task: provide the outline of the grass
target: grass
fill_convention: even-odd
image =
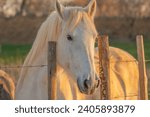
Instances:
[[[31,45],[24,45],[14,44],[16,45],[8,44],[3,44],[1,45],[0,46],[0,67],[1,67],[0,69],[4,70],[6,73],[10,74],[13,79],[14,79],[15,83],[16,84],[18,80],[20,72],[21,69],[19,67],[9,68],[9,65],[10,66],[22,65],[25,58],[31,47]],[[8,68],[3,67],[6,66],[7,66]]]
[[[4,65],[15,64],[23,63],[24,60],[31,47],[31,45],[20,45],[14,44],[16,45],[8,44],[4,44],[0,46],[0,65]]]
[[[129,42],[115,41],[110,40],[110,46],[112,46],[120,48],[128,52],[136,58],[137,58],[137,51],[136,42]],[[150,60],[150,40],[144,40],[144,46],[145,56],[145,60]],[[146,64],[149,69],[150,67],[150,62],[147,62]]]

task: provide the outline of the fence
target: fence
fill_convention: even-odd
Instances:
[[[108,36],[99,36],[98,42],[99,52],[100,68],[99,67],[100,71],[100,74],[99,72],[101,80],[100,90],[101,96],[100,98],[105,100],[110,99],[111,90],[110,89],[110,68],[109,51],[109,43]],[[140,35],[139,34],[136,38],[137,46],[138,62],[139,74],[139,78],[140,98],[141,100],[148,99],[147,83],[146,71],[145,64],[144,45],[143,47],[143,37]],[[117,61],[120,62],[136,62],[132,60],[130,61]]]
[[[100,66],[99,71],[100,71],[99,76],[101,78],[100,91],[100,99],[101,99],[105,100],[110,99],[110,83],[110,69],[109,50],[109,41],[108,36],[99,36],[98,39],[99,57],[99,62]],[[46,67],[48,68],[48,99],[54,100],[55,98],[56,100],[56,89],[57,85],[56,80],[56,74],[57,70],[56,65],[56,42],[49,42],[48,45],[48,65],[39,65],[31,66],[33,65],[27,66],[21,66],[23,65],[15,66],[0,66],[0,70],[2,68],[14,69],[12,68],[31,68],[35,67],[39,68]],[[137,43],[137,47],[139,72],[140,86],[139,84],[140,90],[140,99],[147,99],[148,97],[146,82],[147,82],[146,75],[145,64],[144,51],[143,42],[143,38],[142,36],[138,36],[136,37]],[[125,61],[116,61],[119,62],[135,62],[136,60],[127,61],[129,60]],[[150,61],[150,60],[146,60],[149,61]]]

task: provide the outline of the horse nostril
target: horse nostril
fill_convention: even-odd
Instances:
[[[84,82],[84,87],[87,89],[91,88],[90,87],[90,81],[86,79]]]

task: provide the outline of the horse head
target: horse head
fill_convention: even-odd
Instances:
[[[94,49],[95,41],[97,36],[97,32],[94,23],[94,18],[96,10],[96,0],[91,0],[91,1],[85,8],[79,7],[65,7],[57,1],[56,2],[56,10],[62,23],[62,27],[61,25],[62,30],[59,37],[57,41],[57,60],[58,62],[66,71],[77,83],[77,85],[81,93],[88,94],[92,94],[95,90],[99,83],[98,76],[97,78],[94,62]]]

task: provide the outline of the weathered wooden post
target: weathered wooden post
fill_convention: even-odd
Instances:
[[[57,94],[56,90],[57,86],[56,81],[56,42],[48,42],[48,99],[51,100],[55,100],[56,98],[56,92]]]
[[[109,41],[108,36],[104,35],[106,36],[99,36],[98,39],[99,56],[99,65],[100,63],[99,67],[100,66],[99,71],[99,73],[100,71],[99,76],[101,80],[100,87],[100,99],[102,100],[106,100],[110,99],[110,68],[109,53]]]
[[[148,91],[147,86],[148,88],[147,81],[146,71],[145,62],[145,56],[144,51],[143,36],[142,35],[138,35],[136,38],[137,46],[138,61],[139,73],[139,78],[140,92],[140,99],[143,100],[148,99]]]

